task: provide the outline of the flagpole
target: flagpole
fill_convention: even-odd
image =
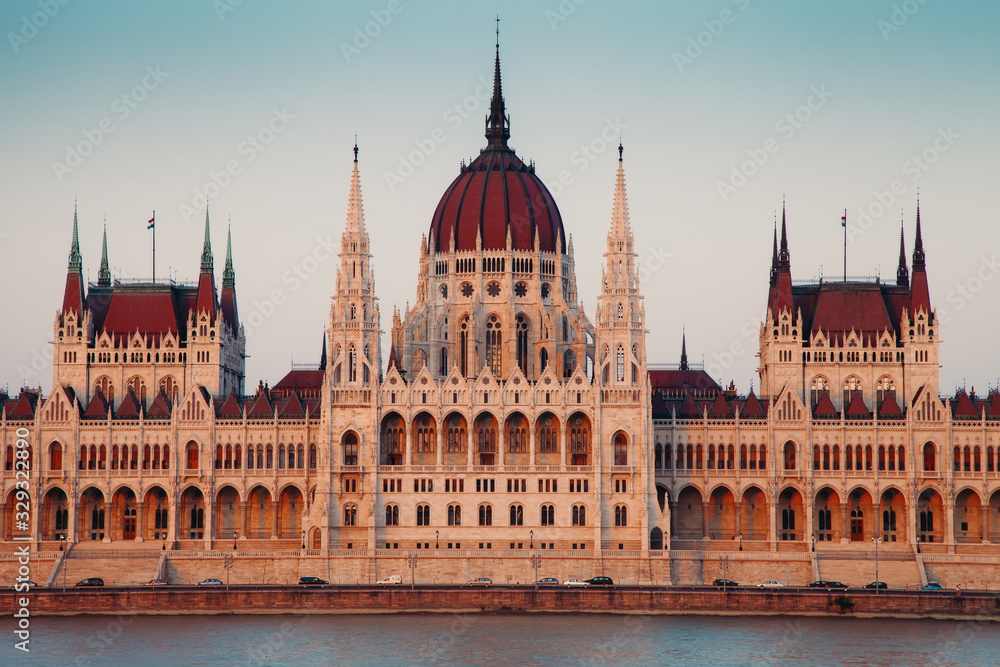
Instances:
[[[152,216],[152,228],[153,232],[152,241],[152,281],[155,285],[155,228],[155,209]]]
[[[845,209],[843,220],[844,234],[844,282],[847,283],[847,240],[846,217],[847,209]]]

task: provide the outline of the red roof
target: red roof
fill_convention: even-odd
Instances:
[[[294,391],[302,396],[310,398],[317,398],[321,396],[325,374],[323,370],[291,370],[271,390],[271,397],[276,398],[288,398]]]
[[[261,391],[253,404],[247,412],[248,418],[274,418],[274,410],[268,398],[266,391]]]
[[[231,392],[225,401],[219,408],[217,414],[217,418],[222,419],[242,419],[243,415],[243,411],[238,400],[236,399],[235,395]]]
[[[33,418],[35,414],[35,410],[38,400],[38,393],[22,390],[14,406],[8,410],[7,417],[10,419],[29,419]]]
[[[171,407],[169,399],[164,391],[160,391],[156,398],[155,398],[146,415],[147,418],[171,418]]]
[[[130,390],[125,397],[114,416],[116,419],[127,418],[139,418],[142,408],[134,392]]]
[[[689,389],[707,390],[711,392],[722,392],[721,386],[704,370],[651,370],[647,372],[653,392]]]
[[[290,396],[282,407],[279,413],[279,417],[284,418],[305,418],[305,411],[297,393],[293,390]]]
[[[130,335],[137,331],[141,334],[150,334],[154,336],[154,344],[159,343],[155,339],[171,330],[176,335],[181,334],[181,328],[178,324],[178,304],[169,286],[165,285],[161,287],[145,286],[149,289],[136,289],[117,287],[112,296],[101,328],[111,334]]]
[[[854,394],[853,398],[846,410],[846,416],[849,418],[870,418],[871,414],[863,400],[860,392]]]
[[[72,272],[67,274],[67,280],[64,292],[64,300],[62,308],[62,314],[67,314],[71,311],[76,313],[78,322],[82,322],[82,309],[85,295],[82,274]]]
[[[481,250],[505,250],[509,230],[513,250],[532,250],[537,235],[541,251],[565,253],[565,235],[560,213],[548,189],[535,174],[533,166],[526,165],[507,146],[490,146],[467,166],[463,166],[460,174],[446,190],[433,215],[428,239],[438,251],[449,251],[453,233],[458,251],[475,251],[477,235],[481,236]]]
[[[837,418],[837,412],[827,392],[824,392],[813,411],[813,416],[816,418]]]
[[[703,413],[689,392],[685,396],[677,412],[677,419],[699,419],[703,417]]]
[[[109,405],[103,394],[100,390],[96,390],[83,416],[84,418],[93,419],[106,419],[109,411]]]
[[[883,401],[882,405],[879,407],[878,414],[880,418],[892,418],[903,417],[903,413],[895,398],[894,394],[889,393]]]
[[[761,404],[752,390],[751,391],[744,404],[740,413],[741,419],[762,419],[766,418],[766,414]]]
[[[821,286],[812,323],[812,333],[821,330],[826,333],[845,334],[853,330],[864,337],[865,344],[871,335],[879,334],[887,330],[893,333],[895,329],[887,311],[883,296],[877,284],[844,284],[828,283]]]
[[[989,409],[987,413],[987,418],[996,419],[1000,418],[1000,393],[994,391],[989,398],[990,398],[991,402]]]
[[[734,418],[734,413],[724,398],[722,392],[716,395],[715,400],[710,409],[708,415],[715,418]]]
[[[977,419],[981,416],[973,404],[969,396],[965,391],[961,391],[952,402],[953,417],[958,418],[972,418]]]

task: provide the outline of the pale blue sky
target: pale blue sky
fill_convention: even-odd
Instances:
[[[746,391],[755,375],[756,326],[765,305],[773,214],[787,198],[793,278],[841,275],[843,208],[852,222],[898,179],[900,195],[883,195],[890,205],[848,248],[849,272],[894,279],[901,208],[911,251],[916,190],[919,186],[932,300],[942,318],[942,391],[964,382],[982,392],[1000,376],[1000,355],[994,350],[1000,297],[998,202],[1000,6],[993,2],[854,0],[836,3],[749,0],[694,2],[535,1],[531,2],[286,2],[186,0],[156,3],[9,0],[0,7],[1,181],[0,256],[7,320],[0,330],[0,386],[51,385],[51,368],[30,369],[50,337],[65,278],[74,199],[78,198],[85,271],[96,281],[103,219],[107,216],[110,256],[117,276],[149,276],[149,212],[157,210],[157,272],[194,280],[199,266],[203,212],[195,198],[231,160],[240,170],[211,202],[217,277],[221,280],[226,220],[231,217],[240,314],[246,322],[275,289],[287,299],[250,335],[247,386],[279,380],[292,361],[317,361],[337,262],[324,261],[303,282],[291,272],[329,236],[336,242],[344,226],[354,134],[359,136],[364,204],[373,247],[384,330],[390,329],[392,308],[413,300],[420,237],[460,162],[480,150],[487,100],[476,97],[479,80],[492,77],[494,15],[500,11],[504,87],[514,146],[554,191],[568,231],[574,235],[580,292],[590,313],[596,298],[602,245],[611,212],[616,152],[600,138],[605,128],[622,126],[631,216],[643,263],[655,252],[671,256],[645,279],[651,361],[676,362],[684,323],[692,361],[704,357],[713,375]],[[718,184],[765,145],[777,150],[724,200]],[[444,138],[400,184],[389,176],[438,129]],[[89,135],[101,142],[69,172],[53,168]],[[261,151],[243,142],[269,125],[280,130]],[[354,53],[348,46],[366,26],[375,37]],[[921,169],[910,158],[925,152],[935,162]],[[778,122],[797,111],[806,122]],[[590,159],[579,149],[591,143],[597,149]],[[468,119],[453,110],[455,104],[469,107]]]

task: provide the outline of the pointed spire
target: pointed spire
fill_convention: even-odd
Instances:
[[[108,256],[107,235],[106,222],[105,224],[103,233],[102,252],[102,256],[98,279],[98,285],[104,287],[110,286],[111,279]]]
[[[773,240],[773,248],[770,278],[771,286],[775,286],[777,282],[779,260],[778,262],[778,244],[777,225],[776,212],[775,214]]]
[[[689,370],[688,360],[686,346],[686,328],[682,328],[682,348],[680,362],[680,370],[685,371]]]
[[[68,269],[70,274],[82,274],[82,256],[80,252],[78,225],[78,216],[76,203],[74,203],[74,212],[73,231],[71,247],[69,255]]]
[[[918,198],[916,212],[916,232],[913,256],[913,267],[914,271],[923,270],[925,267],[925,257],[923,247],[919,200]]]
[[[780,267],[785,268],[790,266],[790,257],[788,249],[787,235],[786,218],[785,203],[783,199],[780,249],[778,258]]]
[[[901,219],[900,246],[899,262],[897,270],[897,285],[905,287],[909,285],[909,274],[905,252],[904,224]]]
[[[327,366],[327,338],[325,332],[323,336],[321,356],[319,367],[319,370],[325,370]]]
[[[365,233],[364,217],[358,163],[358,148],[356,139],[354,147],[354,163],[352,172],[347,219],[347,226],[345,233],[360,242]]]
[[[211,246],[210,233],[209,211],[206,205],[205,233],[204,238],[203,251],[201,259],[201,272],[212,272],[214,269],[214,263]]]
[[[230,289],[235,287],[235,274],[233,266],[232,255],[231,230],[231,223],[227,230],[227,247],[224,274],[223,277],[223,289]]]
[[[609,235],[619,241],[626,241],[631,235],[625,180],[622,155],[623,149],[620,143],[619,148],[620,156],[616,180],[611,229]]]
[[[506,115],[504,101],[502,94],[499,48],[499,17],[497,17],[497,34],[493,97],[491,101],[490,112],[486,119],[486,136],[489,146],[497,146],[505,148],[510,135],[509,126],[509,119]]]

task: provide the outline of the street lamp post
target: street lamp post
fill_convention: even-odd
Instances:
[[[538,585],[538,568],[541,562],[541,558],[540,554],[536,554],[531,557],[531,563],[534,568],[535,578],[535,588],[537,591]]]
[[[301,537],[301,548],[304,550],[306,548],[305,539],[305,532],[306,531],[302,530]]]
[[[226,570],[227,574],[227,581],[226,583],[227,591],[229,591],[230,585],[230,573],[232,568],[234,564],[234,555],[227,555],[224,560],[224,566]]]
[[[880,594],[879,593],[879,588],[880,584],[879,575],[878,552],[879,543],[882,541],[882,537],[877,534],[871,538],[875,546],[875,585],[876,595]]]
[[[60,547],[63,552],[62,561],[63,579],[63,591],[65,594],[66,588],[66,570],[67,564],[66,562],[68,554],[63,550],[63,546],[65,543],[67,538],[66,535],[61,535],[61,543]]]
[[[728,555],[724,556],[720,556],[720,568],[723,574],[723,589],[725,592],[727,587],[728,581],[728,566],[729,556]]]
[[[237,531],[234,530],[234,555],[237,550],[238,546],[237,545],[238,535]]]
[[[408,559],[408,565],[411,570],[411,590],[413,590],[415,585],[415,571],[417,567],[418,561],[418,554],[411,552],[410,556]]]
[[[436,539],[435,544],[435,549],[438,550],[439,548],[439,532],[437,529],[435,532]]]
[[[529,549],[533,549],[533,530],[530,530],[529,533],[530,536]]]

